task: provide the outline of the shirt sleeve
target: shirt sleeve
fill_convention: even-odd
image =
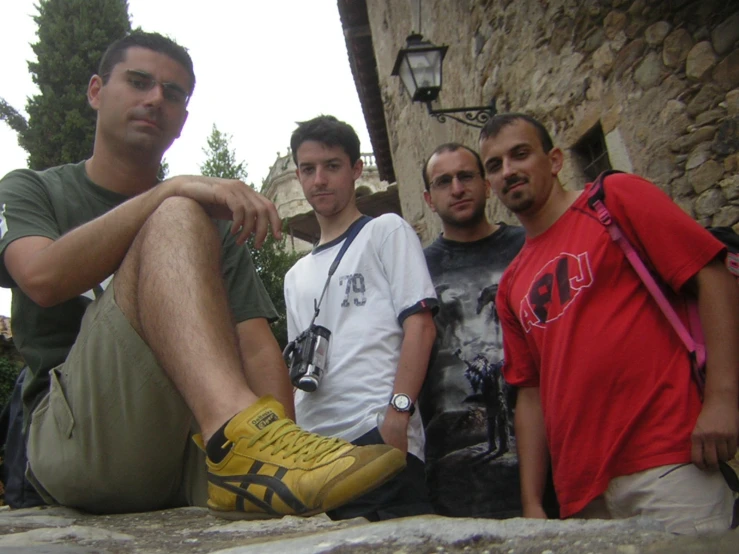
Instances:
[[[509,385],[520,387],[536,387],[540,385],[538,366],[528,343],[523,329],[509,303],[508,288],[511,282],[510,271],[514,266],[510,266],[501,279],[496,299],[496,309],[499,317],[503,339],[504,361],[502,369],[504,378]]]
[[[277,319],[278,315],[270,298],[264,286],[255,269],[252,258],[247,245],[236,245],[234,236],[229,232],[230,223],[219,221],[218,224],[223,246],[223,275],[235,324],[249,319],[264,318],[271,322]]]
[[[378,222],[384,225],[389,225],[389,229],[379,246],[379,256],[390,286],[394,310],[401,327],[407,317],[424,310],[431,310],[434,315],[438,310],[438,303],[435,290],[428,269],[420,242],[410,225],[398,216],[383,216],[384,221]]]
[[[725,255],[725,246],[689,216],[655,185],[638,176],[626,174],[615,174],[607,178],[604,183],[606,205],[629,239],[665,282],[676,292],[701,269],[719,255]]]
[[[61,233],[57,222],[54,216],[54,210],[46,188],[36,172],[29,170],[18,170],[10,173],[0,180],[0,286],[11,287],[16,285],[5,267],[4,258],[4,252],[8,245],[18,239],[29,236],[40,236],[55,240],[60,237]]]

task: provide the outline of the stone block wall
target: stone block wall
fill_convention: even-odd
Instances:
[[[398,78],[390,76],[395,58],[410,31],[420,31],[428,41],[450,45],[444,64],[444,83],[437,105],[444,108],[483,105],[496,96],[499,111],[524,111],[542,120],[568,157],[560,179],[571,188],[583,187],[586,178],[570,148],[600,122],[613,167],[644,175],[670,194],[679,206],[704,225],[730,225],[739,228],[739,6],[733,2],[710,0],[592,0],[421,0],[420,26],[417,17],[418,1],[366,0],[394,162],[404,216],[414,225],[425,244],[441,230],[437,219],[422,202],[421,166],[426,156],[439,143],[454,140],[476,147],[478,131],[451,121],[441,125],[428,116],[423,105],[411,103]],[[496,220],[515,221],[504,208],[491,201],[488,212]]]

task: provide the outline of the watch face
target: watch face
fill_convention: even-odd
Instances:
[[[397,409],[401,411],[406,411],[409,409],[411,404],[410,399],[407,395],[403,394],[398,394],[393,397],[393,406]]]

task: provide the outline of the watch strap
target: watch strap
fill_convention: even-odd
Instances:
[[[410,400],[410,396],[404,393],[397,393],[393,394],[389,403],[395,410],[401,413],[408,413],[412,416],[415,411],[415,404]],[[407,408],[400,408],[397,404],[397,397],[405,397],[409,404]]]

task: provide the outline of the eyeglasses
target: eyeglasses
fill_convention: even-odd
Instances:
[[[430,182],[430,187],[436,190],[446,190],[451,186],[455,177],[462,185],[466,185],[472,182],[476,177],[480,176],[480,173],[475,171],[460,171],[453,175],[445,174],[440,176]]]
[[[189,102],[190,94],[179,85],[175,83],[158,81],[152,75],[147,72],[139,70],[125,70],[126,82],[134,89],[138,91],[145,92],[152,90],[155,86],[159,85],[162,89],[162,94],[166,101],[179,105],[185,105]],[[105,80],[112,74],[107,72],[102,76]]]

